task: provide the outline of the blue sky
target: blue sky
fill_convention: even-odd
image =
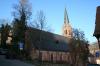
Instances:
[[[35,19],[35,15],[37,11],[42,10],[44,11],[46,18],[46,20],[48,24],[54,33],[59,34],[61,35],[62,33],[62,28],[64,21],[64,12],[65,6],[67,10],[70,23],[73,28],[77,28],[83,31],[84,31],[86,37],[90,42],[91,43],[96,41],[95,37],[93,37],[94,28],[95,24],[96,8],[96,7],[100,5],[100,4],[99,0],[30,0],[30,2],[32,5],[32,10],[33,14],[32,17],[33,21]],[[19,2],[17,1],[19,0],[2,0],[0,3],[0,19],[9,19],[7,20],[11,21],[13,17],[12,18],[13,5]]]

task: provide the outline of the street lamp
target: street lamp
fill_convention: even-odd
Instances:
[[[98,41],[99,48],[100,50],[100,6],[98,6],[97,9],[96,15],[95,28],[93,36],[95,36]]]

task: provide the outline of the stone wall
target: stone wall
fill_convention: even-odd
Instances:
[[[69,53],[65,52],[60,52],[56,51],[58,52],[52,51],[41,51],[42,55],[42,61],[46,61],[59,62],[68,62],[70,58],[70,57]]]
[[[30,55],[33,60],[37,58],[38,59],[42,61],[50,61],[55,63],[56,62],[70,62],[71,61],[70,54],[69,52],[65,52],[53,51],[41,51],[33,49],[31,52],[31,55]],[[39,52],[40,52],[40,53],[39,54]]]

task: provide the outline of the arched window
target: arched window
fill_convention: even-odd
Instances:
[[[66,29],[65,32],[66,35],[68,33]]]

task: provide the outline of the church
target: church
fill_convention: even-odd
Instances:
[[[28,51],[30,54],[30,56],[32,60],[37,59],[41,61],[54,62],[71,62],[70,52],[69,51],[70,49],[68,45],[71,38],[72,38],[72,33],[73,35],[72,30],[72,28],[69,21],[68,15],[65,7],[64,16],[64,24],[62,28],[63,35],[62,33],[62,35],[54,34],[49,32],[43,31],[37,29],[33,29],[29,28],[26,32],[26,37],[25,35],[26,43],[25,41],[26,45],[26,48],[29,48]]]

